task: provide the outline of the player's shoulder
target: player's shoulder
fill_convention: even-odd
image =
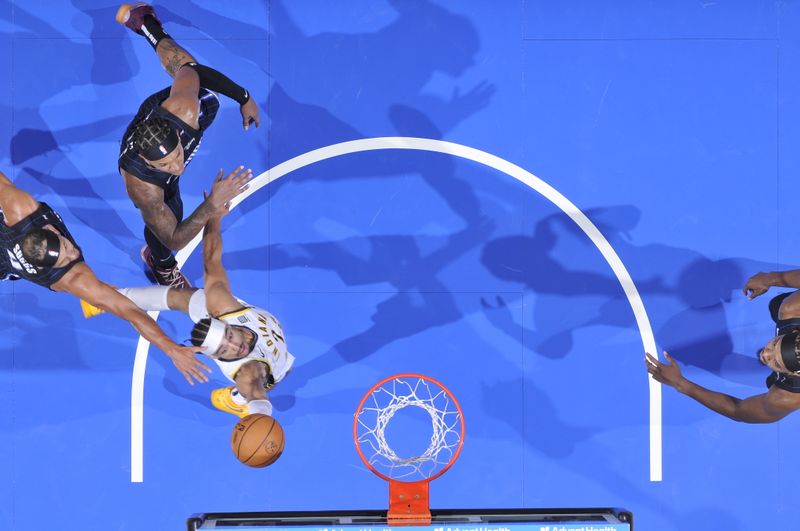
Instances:
[[[180,120],[194,129],[198,129],[199,125],[200,100],[195,97],[188,97],[182,94],[178,94],[168,98],[161,103],[161,108],[167,111]]]
[[[240,299],[236,299],[243,304],[241,308],[235,311],[225,314],[225,317],[234,318],[240,318],[239,320],[243,323],[251,323],[258,326],[280,326],[280,324],[277,320],[271,313],[264,309],[256,306],[249,305]]]
[[[243,324],[255,319],[255,315],[253,311],[253,307],[248,305],[239,299],[235,299],[241,304],[238,308],[223,313],[218,316],[219,319],[231,322],[236,321]]]
[[[770,406],[784,410],[795,410],[800,409],[800,392],[792,392],[777,385],[773,385],[769,389],[765,396],[766,399]]]

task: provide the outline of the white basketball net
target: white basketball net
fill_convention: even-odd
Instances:
[[[460,442],[463,425],[458,409],[448,393],[434,382],[418,377],[391,379],[372,392],[357,415],[357,441],[370,465],[393,480],[416,481],[428,479],[448,465],[452,460]],[[430,444],[422,455],[405,458],[398,456],[387,443],[385,431],[392,417],[400,410],[411,406],[419,407],[430,415],[432,431]]]

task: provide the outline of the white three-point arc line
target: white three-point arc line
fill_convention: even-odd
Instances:
[[[466,159],[492,168],[516,179],[538,192],[569,216],[594,244],[608,263],[620,283],[634,314],[645,352],[656,353],[656,346],[651,326],[639,293],[630,275],[611,245],[592,222],[571,202],[553,187],[519,166],[486,152],[459,144],[439,140],[410,137],[380,137],[343,142],[314,150],[288,160],[254,178],[249,189],[232,202],[231,209],[267,184],[297,170],[315,163],[343,155],[377,150],[402,149],[436,152]],[[145,369],[150,343],[140,337],[137,347],[132,378],[131,403],[131,482],[143,482],[143,402]],[[660,481],[662,477],[662,448],[661,385],[649,378],[649,435],[650,481]],[[201,240],[200,234],[175,256],[182,266]],[[159,312],[149,312],[156,320]]]

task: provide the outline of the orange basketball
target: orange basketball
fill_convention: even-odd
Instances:
[[[246,465],[259,468],[268,466],[275,462],[283,452],[285,440],[283,428],[273,417],[262,414],[251,414],[241,419],[234,427],[231,438],[232,449],[238,460]]]

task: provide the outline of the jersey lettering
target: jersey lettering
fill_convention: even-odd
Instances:
[[[13,252],[7,250],[12,266],[13,267],[18,270],[24,270],[30,274],[36,274],[37,272],[36,268],[29,264],[25,259],[22,253],[20,245],[16,244],[13,248]]]

